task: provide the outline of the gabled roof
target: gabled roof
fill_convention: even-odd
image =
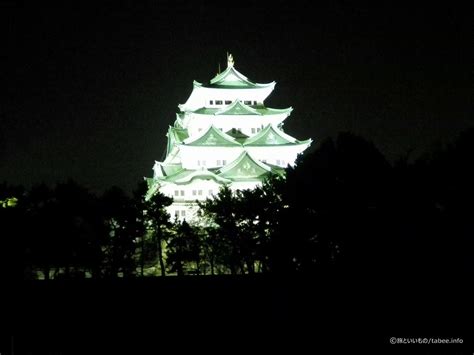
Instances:
[[[185,113],[181,112],[176,114],[176,119],[174,123],[174,127],[179,128],[184,128],[183,124],[184,114]]]
[[[152,178],[146,178],[147,177],[144,178],[147,184],[148,189],[146,194],[145,196],[145,200],[149,200],[158,190],[160,185],[159,185],[158,181]]]
[[[235,100],[234,102],[227,106],[221,109],[217,110],[214,114],[215,115],[263,115],[255,109],[250,107],[250,106],[244,104],[239,100]]]
[[[290,114],[293,110],[293,108],[291,107],[285,108],[283,109],[269,108],[262,105],[263,106],[258,106],[255,108],[257,112],[258,112],[263,115],[270,115],[286,113]]]
[[[209,129],[203,134],[199,137],[195,139],[191,138],[186,139],[183,143],[186,145],[195,146],[240,146],[241,144],[234,140],[235,139],[224,133],[212,125],[211,125]]]
[[[164,165],[169,165],[180,164],[181,162],[180,153],[179,148],[180,144],[176,144],[178,145],[173,146],[171,150],[168,152],[167,152],[163,162]]]
[[[175,144],[179,144],[180,143],[189,137],[189,135],[187,129],[179,128],[171,126],[170,125],[167,134],[168,139],[167,146],[167,154],[169,154]]]
[[[183,170],[182,164],[165,164],[161,163],[161,167],[163,172],[164,170],[164,175],[167,176],[173,175]]]
[[[220,169],[219,176],[230,179],[235,180],[240,180],[255,179],[263,176],[270,172],[271,168],[267,165],[251,157],[248,152],[244,151],[239,157],[232,162]]]
[[[253,136],[247,139],[243,144],[245,146],[258,146],[279,145],[299,143],[296,139],[286,134],[279,129],[270,124],[262,130]]]
[[[169,135],[174,138],[176,142],[181,142],[190,137],[189,136],[188,130],[183,128],[170,126],[168,132]]]
[[[154,186],[156,182],[155,179],[146,177],[143,179],[146,181],[148,189],[150,189]]]
[[[163,166],[161,162],[159,162],[155,161],[155,163],[153,167],[154,175],[154,177],[161,177],[166,176],[166,174],[163,168]]]
[[[182,164],[167,164],[163,162],[161,162],[155,161],[155,163],[153,167],[154,174],[154,178],[161,179],[161,178],[165,178],[168,176],[173,175],[183,170]]]
[[[186,129],[177,127],[169,126],[167,134],[167,137],[175,143],[179,143],[183,141],[189,137],[188,130]]]
[[[219,88],[254,88],[270,86],[276,84],[273,82],[265,84],[255,83],[251,82],[245,75],[236,70],[234,66],[230,66],[221,73],[217,74],[214,78],[210,80],[209,84],[204,85],[198,82],[194,82],[194,87],[199,86]]]
[[[249,136],[241,132],[241,130],[233,128],[226,132],[225,133],[235,139],[238,143],[242,144]]]

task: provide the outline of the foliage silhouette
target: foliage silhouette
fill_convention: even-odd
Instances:
[[[151,246],[156,248],[156,256],[158,260],[161,276],[166,276],[166,269],[164,257],[164,248],[169,237],[170,233],[169,228],[171,224],[169,215],[164,208],[172,203],[172,199],[158,192],[151,197],[151,198],[144,202],[145,214],[145,222],[148,234],[150,236]]]
[[[0,221],[2,225],[2,273],[6,279],[38,278],[129,277],[162,274],[245,274],[262,273],[285,274],[312,274],[327,270],[342,270],[369,275],[383,275],[391,273],[449,273],[473,271],[473,241],[474,229],[472,223],[474,128],[461,133],[457,140],[410,162],[408,154],[391,166],[371,142],[351,133],[343,132],[334,139],[324,140],[314,152],[298,157],[296,167],[287,167],[286,178],[270,176],[262,186],[253,190],[233,191],[225,185],[214,198],[199,203],[201,220],[199,224],[172,223],[165,209],[173,200],[159,193],[148,200],[144,199],[146,184],[139,184],[131,198],[115,186],[98,198],[72,180],[53,187],[37,185],[28,190],[5,184],[0,185]]]

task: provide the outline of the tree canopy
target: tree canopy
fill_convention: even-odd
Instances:
[[[165,209],[173,200],[158,192],[148,200],[144,199],[146,187],[142,182],[130,197],[118,187],[112,187],[99,197],[71,180],[52,187],[39,184],[27,190],[19,186],[0,184],[0,208],[2,264],[2,276],[13,279],[50,278],[104,278],[164,275],[246,274],[261,273],[306,274],[328,269],[342,269],[366,273],[417,270],[421,272],[439,271],[473,270],[473,247],[472,200],[474,196],[472,158],[474,151],[474,128],[462,133],[456,141],[412,161],[408,155],[391,165],[371,142],[351,133],[341,133],[336,138],[323,141],[315,151],[299,157],[295,166],[286,168],[286,178],[271,176],[259,187],[253,190],[234,191],[228,186],[223,186],[215,197],[199,203],[199,223],[172,221]]]

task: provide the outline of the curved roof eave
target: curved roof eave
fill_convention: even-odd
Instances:
[[[197,179],[204,180],[213,180],[218,183],[229,183],[232,181],[231,180],[218,176],[215,174],[207,170],[196,170],[190,174],[180,179],[175,180],[174,183],[178,185],[182,185],[187,184]]]
[[[266,164],[258,160],[253,158],[248,151],[244,150],[238,157],[228,164],[220,169],[220,171],[219,175],[224,174],[231,170],[240,164],[246,158],[251,160],[251,161],[262,169],[266,171],[271,171],[271,168]]]
[[[260,83],[255,83],[249,80],[245,75],[241,73],[233,66],[229,66],[226,70],[221,73],[217,74],[214,78],[213,77],[205,87],[226,87],[233,88],[231,87],[240,88],[245,88],[266,87],[271,85],[275,85],[274,81],[270,83],[266,84]],[[230,75],[234,80],[227,81],[227,83],[234,82],[240,82],[246,86],[236,85],[226,85],[226,80]]]
[[[241,146],[240,142],[235,141],[235,139],[223,132],[218,129],[213,125],[211,125],[207,131],[206,131],[198,137],[191,140],[194,137],[190,137],[186,139],[181,143],[189,146],[200,140],[210,133],[214,133],[222,139],[230,144],[234,145],[235,146]],[[213,146],[211,145],[204,145],[207,146]]]
[[[234,102],[229,105],[214,112],[214,115],[226,115],[227,113],[236,114],[232,112],[239,110],[238,109],[242,110],[243,113],[239,113],[239,115],[257,115],[262,116],[262,113],[259,112],[255,109],[241,102],[237,99],[238,100],[234,100]]]

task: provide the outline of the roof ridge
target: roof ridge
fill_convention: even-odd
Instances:
[[[241,144],[234,139],[234,138],[227,134],[223,132],[212,124],[211,124],[208,130],[207,130],[202,134],[196,138],[191,140],[192,137],[185,139],[182,143],[186,145],[191,145],[203,139],[208,135],[212,135],[214,133],[226,141],[235,145],[241,146]],[[206,139],[204,143],[202,142],[201,142],[197,144],[208,145],[213,145],[214,141],[217,142],[217,139],[214,137],[208,137],[208,139]],[[208,142],[209,138],[211,140]]]
[[[237,158],[225,166],[221,168],[219,172],[219,176],[224,175],[228,172],[240,165],[244,159],[248,159],[253,163],[259,167],[266,172],[270,172],[272,168],[257,159],[253,158],[251,154],[248,151],[244,150]],[[251,167],[246,167],[246,171],[247,170]]]
[[[245,75],[240,72],[233,66],[231,66],[211,79],[207,85],[204,85],[196,81],[193,82],[194,87],[202,87],[200,86],[209,87],[218,87],[220,86],[239,87],[239,85],[228,85],[231,83],[240,82],[242,87],[249,87],[254,88],[265,87],[276,84],[275,82],[265,83],[256,83],[248,79]],[[232,76],[236,80],[225,80]]]
[[[238,99],[236,99],[230,104],[229,105],[222,108],[215,112],[214,115],[221,115],[231,111],[238,106],[239,106],[247,112],[254,115],[261,115],[259,116],[263,115],[260,113],[255,109],[245,104]]]
[[[277,145],[292,143],[290,144],[297,143],[296,139],[285,133],[278,128],[272,124],[268,124],[265,128],[253,136],[248,138],[247,140],[243,142],[243,146],[249,146],[253,144],[262,139],[265,139],[265,144],[270,145],[274,142],[276,146]],[[272,136],[270,139],[270,134],[275,134],[281,139],[285,141],[285,143],[277,144],[277,138]]]

